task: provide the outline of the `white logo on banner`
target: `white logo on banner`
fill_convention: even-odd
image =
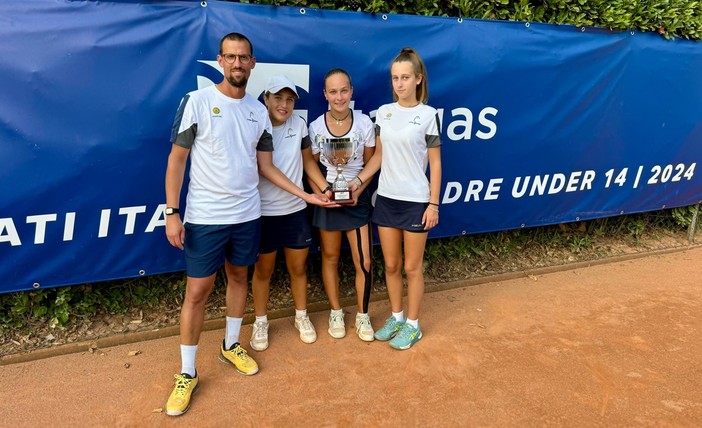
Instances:
[[[264,92],[266,84],[270,77],[282,74],[286,76],[295,83],[295,85],[303,89],[309,93],[309,83],[310,69],[309,65],[290,64],[256,63],[255,69],[252,72],[247,85],[247,92],[257,98]],[[216,83],[204,76],[198,75],[197,80],[198,89],[201,89],[215,84]],[[216,61],[199,60],[199,62],[212,67],[224,76],[223,70]],[[308,110],[293,110],[307,122]]]

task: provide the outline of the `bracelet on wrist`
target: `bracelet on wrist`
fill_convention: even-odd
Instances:
[[[321,193],[325,193],[330,190],[332,189],[332,185],[330,184],[322,190]]]
[[[432,211],[436,212],[437,214],[439,211],[439,209],[434,207],[431,205],[429,205],[428,208]]]
[[[351,181],[357,184],[358,188],[359,187],[363,185],[363,181],[359,178],[361,177],[355,176]]]
[[[433,205],[434,206],[439,207],[439,204],[429,202],[429,205]]]

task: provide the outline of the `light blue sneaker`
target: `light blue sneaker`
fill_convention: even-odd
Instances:
[[[381,341],[387,341],[393,338],[400,330],[404,322],[397,321],[394,316],[391,315],[386,321],[384,326],[380,329],[374,333],[375,339]]]
[[[394,349],[403,350],[409,349],[411,347],[422,338],[422,333],[419,327],[416,328],[405,322],[402,325],[400,330],[397,334],[389,343]]]

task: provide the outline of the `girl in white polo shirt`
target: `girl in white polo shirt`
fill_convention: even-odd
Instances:
[[[387,288],[392,310],[392,314],[381,329],[375,332],[375,339],[389,342],[394,349],[408,349],[423,337],[418,320],[420,307],[424,292],[424,279],[422,271],[423,257],[428,231],[438,224],[441,181],[440,128],[437,110],[425,104],[428,100],[427,75],[423,61],[414,49],[405,47],[391,63],[391,75],[394,103],[381,106],[376,114],[376,152],[357,178],[358,190],[362,190],[380,167],[380,174],[376,202],[371,220],[377,225],[384,258]],[[403,257],[408,286],[407,313],[403,312],[403,283],[402,279]],[[427,164],[431,173],[428,178],[426,174]]]
[[[338,265],[343,235],[348,240],[356,272],[355,281],[357,295],[358,311],[355,320],[355,330],[360,339],[366,341],[374,341],[374,332],[367,312],[372,282],[371,273],[371,249],[370,216],[371,206],[368,191],[355,194],[352,204],[336,208],[315,207],[313,225],[319,228],[322,254],[322,274],[324,286],[332,309],[330,313],[328,333],[335,338],[343,338],[346,333],[343,311],[340,305]],[[319,138],[334,139],[347,139],[357,142],[356,152],[343,168],[343,175],[348,178],[356,176],[368,159],[373,155],[375,143],[373,123],[368,116],[350,108],[353,91],[350,77],[346,71],[336,68],[329,71],[324,78],[324,95],[331,108],[310,124],[309,132],[312,143],[312,152],[326,169],[327,182],[321,187],[311,184],[315,191],[331,196],[331,187],[337,175],[336,166],[329,163],[329,159],[322,155],[317,144]]]
[[[253,350],[262,351],[269,346],[267,310],[271,277],[274,270],[278,249],[284,252],[286,266],[290,277],[290,286],[296,313],[294,325],[299,332],[300,338],[304,343],[314,343],[317,338],[316,332],[307,314],[307,286],[306,263],[309,247],[312,241],[311,229],[306,212],[307,202],[279,187],[264,177],[260,177],[258,187],[261,204],[261,230],[260,253],[255,266],[252,282],[252,291],[256,318],[250,343]],[[264,95],[264,99],[272,125],[273,149],[273,164],[298,187],[302,189],[303,169],[307,174],[309,179],[324,186],[326,182],[318,167],[310,149],[311,145],[306,122],[293,111],[298,94],[295,84],[285,76],[277,75],[269,78]]]

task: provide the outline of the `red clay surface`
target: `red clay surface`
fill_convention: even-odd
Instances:
[[[394,351],[385,342],[362,343],[352,331],[354,308],[346,308],[347,337],[338,341],[326,334],[326,311],[310,314],[320,337],[312,346],[300,342],[291,317],[271,322],[271,346],[264,352],[251,351],[262,369],[255,376],[245,377],[216,359],[224,330],[207,331],[202,335],[197,364],[202,384],[187,414],[176,418],[165,415],[165,402],[172,387],[172,375],[179,369],[178,336],[2,366],[3,386],[0,390],[0,427],[68,426],[362,426],[702,426],[702,247],[681,251],[593,266],[427,293],[420,319],[425,338],[408,351]],[[378,329],[390,311],[386,300],[370,304],[373,325]],[[242,338],[248,348],[251,325],[242,328]]]

